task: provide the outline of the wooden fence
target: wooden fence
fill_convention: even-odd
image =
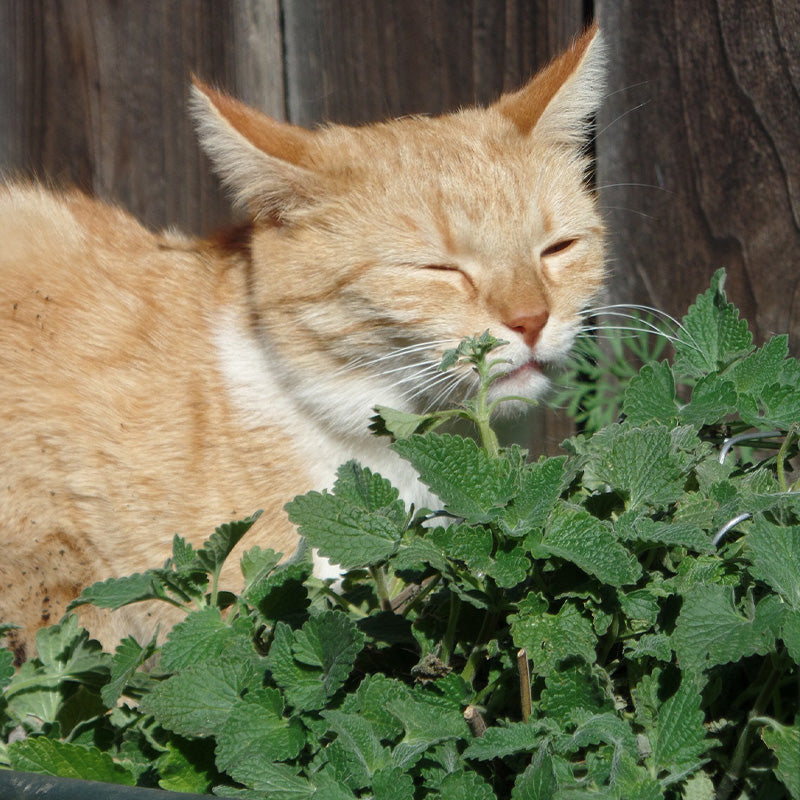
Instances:
[[[324,119],[349,123],[414,112],[433,112],[490,99],[520,83],[571,39],[593,15],[599,19],[611,53],[609,96],[599,119],[596,149],[600,196],[611,231],[614,300],[650,304],[675,314],[682,313],[719,265],[729,269],[729,291],[762,339],[775,332],[790,332],[795,354],[800,343],[800,5],[794,0],[596,0],[267,0],[0,0],[0,170],[40,175],[59,183],[68,182],[125,205],[148,224],[204,232],[230,219],[229,207],[196,145],[185,108],[187,82],[192,71],[274,115],[306,126]],[[570,427],[555,414],[536,420],[531,438],[550,451]]]

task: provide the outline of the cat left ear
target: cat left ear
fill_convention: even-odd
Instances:
[[[227,186],[232,189],[238,201],[246,205],[254,216],[281,219],[293,208],[308,203],[319,190],[317,175],[305,164],[315,134],[305,128],[278,121],[212,88],[194,77],[190,105],[196,121],[201,145],[214,164],[216,170]]]
[[[581,144],[586,136],[587,121],[598,110],[604,89],[606,56],[598,26],[594,24],[565,51],[538,73],[520,90],[503,96],[493,105],[498,111],[512,121],[523,136],[535,131],[537,136],[550,137],[569,143]]]

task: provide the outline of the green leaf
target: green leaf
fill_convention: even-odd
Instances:
[[[562,503],[554,509],[547,526],[544,538],[530,550],[535,558],[545,558],[549,556],[557,556],[575,564],[589,574],[597,576],[600,580],[614,586],[620,586],[637,581],[641,574],[641,565],[617,540],[609,526],[586,511]]]
[[[518,776],[512,789],[511,800],[551,800],[555,799],[558,783],[552,758],[543,746],[534,757],[531,763],[522,774]]]
[[[740,320],[738,309],[727,301],[724,291],[725,270],[718,270],[712,279],[710,288],[691,306],[683,320],[674,344],[675,350],[675,371],[691,378],[701,378],[707,374],[720,371],[752,350],[752,337],[744,320]]]
[[[763,387],[772,383],[788,355],[788,335],[772,336],[772,338],[760,348],[732,367],[730,374],[738,393],[751,393],[757,397]]]
[[[787,613],[779,633],[780,637],[783,641],[791,658],[800,665],[800,610],[790,610]]]
[[[155,686],[141,701],[141,710],[152,715],[166,729],[187,737],[201,737],[213,735],[222,727],[245,689],[253,678],[254,668],[251,662],[233,662],[229,659],[210,659],[187,668]]]
[[[358,714],[346,713],[336,710],[327,710],[322,715],[329,723],[329,731],[336,733],[336,739],[326,747],[327,757],[338,773],[351,789],[359,789],[369,786],[376,771],[391,766],[391,754],[388,748],[382,746],[378,733],[370,721]]]
[[[666,361],[644,365],[639,373],[630,380],[623,399],[623,411],[629,423],[634,426],[642,426],[649,423],[674,424],[678,416],[678,406],[674,379],[671,367]]]
[[[80,596],[69,605],[68,609],[87,603],[106,609],[117,609],[129,604],[150,599],[161,599],[165,598],[165,593],[159,584],[154,571],[148,571],[118,578],[111,578],[95,583],[84,589]]]
[[[479,775],[473,772],[467,772],[462,770],[447,775],[442,779],[437,793],[432,796],[446,800],[497,800],[493,791]]]
[[[283,761],[295,758],[305,745],[305,732],[299,720],[283,718],[283,702],[277,689],[254,689],[234,703],[228,716],[221,728],[216,734],[216,762],[218,767],[243,784],[253,786],[261,784],[265,777],[270,776],[269,766],[275,761]]]
[[[574,664],[550,673],[545,679],[545,686],[541,693],[539,707],[547,719],[554,721],[563,727],[591,715],[613,710],[613,701],[602,688],[599,678],[588,664]]]
[[[683,779],[689,774],[697,770],[703,763],[702,757],[706,749],[706,732],[703,724],[704,714],[700,707],[702,698],[695,682],[684,678],[677,691],[660,708],[654,722],[654,728],[650,735],[652,754],[649,762],[658,773],[667,773],[669,777],[663,781],[666,785]]]
[[[498,509],[506,504],[514,494],[515,480],[509,461],[502,458],[493,458],[473,440],[451,435],[428,434],[423,436],[418,435],[393,443],[392,448],[413,465],[418,472],[422,481],[443,501],[448,512],[473,523],[487,522],[498,516]]]
[[[111,673],[109,682],[101,688],[101,696],[104,703],[109,707],[113,707],[122,695],[126,686],[134,674],[155,651],[156,647],[155,641],[151,641],[147,646],[142,646],[132,637],[125,637],[117,647],[111,662]]]
[[[281,554],[269,549],[265,549],[255,546],[244,553],[240,562],[244,580],[243,596],[248,597],[255,587],[267,580],[280,561]]]
[[[757,518],[745,539],[745,555],[751,563],[750,572],[755,578],[764,582],[780,595],[795,611],[800,611],[800,526],[784,527],[772,524],[762,518]]]
[[[216,572],[220,569],[230,553],[242,538],[255,523],[261,515],[261,511],[257,511],[252,515],[242,520],[234,521],[220,525],[204,544],[202,548],[196,552],[196,558],[198,562],[207,572],[212,573]]]
[[[590,620],[583,616],[571,602],[565,602],[556,614],[542,612],[541,600],[533,594],[519,602],[519,612],[509,617],[513,641],[516,648],[525,648],[537,674],[546,675],[555,669],[562,660],[574,656],[582,659],[588,664],[593,663],[596,657],[597,640]]]
[[[686,590],[683,605],[672,637],[672,641],[682,672],[689,675],[695,674],[714,665],[737,661],[746,656],[756,654],[765,654],[774,648],[776,630],[780,622],[775,605],[762,600],[756,607],[752,615],[745,616],[735,607],[733,589],[724,586],[712,584],[694,586]]]
[[[14,666],[14,654],[9,650],[3,648],[0,652],[0,689],[5,688],[13,677],[15,671]]]
[[[489,760],[500,758],[519,753],[536,751],[558,729],[554,722],[547,719],[527,722],[515,722],[502,726],[493,726],[488,728],[480,738],[473,739],[463,754],[466,759]]]
[[[604,437],[595,436],[595,452],[592,464],[596,476],[615,490],[620,491],[628,497],[628,509],[646,507],[662,507],[679,499],[684,491],[685,469],[679,458],[673,451],[673,441],[671,432],[667,427],[651,426],[640,428],[630,428],[623,426],[612,426],[604,431]]]
[[[797,723],[793,726],[785,726],[773,721],[770,725],[762,729],[761,736],[765,744],[774,752],[778,762],[775,772],[776,776],[783,782],[790,794],[792,800],[800,800],[800,724]]]
[[[79,745],[57,741],[49,738],[37,737],[11,743],[8,748],[12,769],[19,771],[132,786],[136,783],[132,773],[120,765],[115,763],[110,755],[94,747],[89,748]]]
[[[690,402],[680,410],[679,419],[685,424],[692,425],[698,428],[704,425],[715,423],[734,412],[737,408],[738,396],[733,383],[715,375],[700,378],[693,389]]]
[[[291,521],[298,526],[299,532],[323,555],[346,570],[381,563],[395,553],[406,527],[406,516],[404,504],[398,500],[386,507],[376,510],[368,510],[354,503],[347,497],[339,497],[326,492],[308,492],[297,497],[285,506]]]
[[[187,667],[221,655],[238,635],[236,630],[223,621],[221,612],[218,608],[209,606],[192,613],[170,630],[162,650],[159,664],[162,669],[168,672],[175,672]]]
[[[372,779],[372,788],[374,800],[414,800],[414,784],[412,776],[396,768],[377,770]]]
[[[563,457],[542,459],[538,462],[526,465],[521,473],[519,488],[511,506],[506,513],[505,520],[508,524],[507,535],[522,536],[533,530],[542,528],[563,491],[566,474],[566,459]]]
[[[275,625],[274,636],[268,659],[268,665],[277,684],[284,689],[288,701],[298,709],[309,710],[322,708],[327,700],[341,688],[353,668],[356,657],[364,645],[365,637],[344,613],[337,611],[326,611],[308,620],[299,631],[294,632],[285,624],[280,622]]]
[[[174,792],[205,794],[209,792],[213,780],[214,770],[210,765],[213,761],[213,755],[205,742],[181,739],[177,738],[165,743],[166,751],[160,755],[155,765],[159,774],[158,784],[161,789]]]
[[[363,468],[357,461],[351,460],[337,469],[337,478],[334,485],[334,494],[338,497],[347,501],[367,511],[377,511],[394,505],[398,499],[399,493],[388,480],[367,468]]]
[[[403,439],[415,434],[420,434],[433,429],[443,422],[442,415],[436,413],[426,414],[416,414],[398,410],[385,406],[379,405],[374,408],[376,416],[371,419],[370,429],[377,435],[388,435],[396,439]]]

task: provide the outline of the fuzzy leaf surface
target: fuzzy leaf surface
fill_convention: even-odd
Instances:
[[[563,504],[557,506],[550,518],[544,538],[532,550],[533,557],[557,556],[575,564],[583,570],[614,586],[635,582],[641,574],[641,565],[618,541],[608,526],[585,510]]]
[[[494,458],[478,446],[475,441],[447,434],[440,435],[432,434],[418,435],[393,443],[392,448],[413,465],[418,472],[422,481],[445,503],[446,510],[452,514],[474,523],[486,522],[496,517],[498,508],[506,504],[515,491],[515,479],[508,461],[501,458]]]
[[[42,737],[38,737],[15,742],[9,745],[8,750],[13,770],[132,786],[136,783],[132,773],[120,765],[115,763],[110,755],[94,747],[89,748],[83,746]]]

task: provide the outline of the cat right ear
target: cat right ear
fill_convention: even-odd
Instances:
[[[276,120],[216,90],[194,77],[191,93],[190,106],[196,122],[200,143],[226,186],[232,190],[237,201],[245,205],[256,218],[282,219],[292,208],[308,203],[319,189],[317,175],[305,165],[315,134],[304,128]]]

